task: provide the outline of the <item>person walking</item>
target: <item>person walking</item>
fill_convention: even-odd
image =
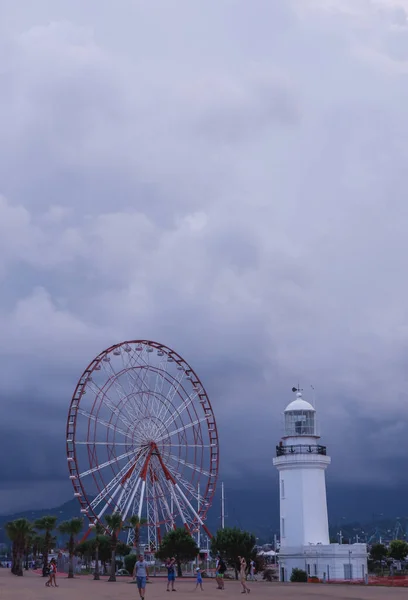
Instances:
[[[175,567],[176,561],[174,557],[171,558],[169,557],[166,562],[167,574],[167,592],[169,592],[170,590],[170,583],[171,585],[171,591],[176,592],[175,591]]]
[[[57,567],[55,558],[54,557],[51,561],[50,566],[51,566],[50,571],[50,575],[51,579],[54,584],[55,587],[59,587],[56,582]]]
[[[197,589],[199,585],[202,592],[203,590],[203,583],[201,570],[202,569],[198,568],[196,570],[196,583],[195,592]]]
[[[217,584],[217,589],[219,589],[223,590],[224,588],[224,574],[226,570],[226,566],[220,555],[218,554],[216,558],[216,571],[215,576]]]
[[[136,579],[137,584],[141,600],[144,600],[146,587],[146,583],[149,576],[148,571],[148,563],[144,559],[144,555],[139,555],[139,560],[135,564],[133,572],[133,578]]]
[[[255,581],[255,561],[253,560],[250,561],[250,565],[249,580],[251,581]]]
[[[46,566],[45,571],[46,575],[48,575],[49,579],[45,582],[45,586],[48,587],[52,586],[52,582],[53,578],[51,568],[51,562]]]
[[[240,593],[250,593],[250,589],[246,584],[246,574],[247,564],[245,558],[239,556],[238,559],[239,559],[240,567],[240,581],[243,588],[242,592]]]

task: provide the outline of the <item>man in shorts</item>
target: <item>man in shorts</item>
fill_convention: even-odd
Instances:
[[[218,589],[224,589],[224,582],[225,564],[220,555],[217,555],[216,562],[216,571],[215,576],[217,584]]]
[[[148,573],[148,563],[144,560],[144,556],[140,555],[138,560],[135,564],[133,574],[133,578],[136,578],[137,585],[139,590],[139,594],[142,600],[144,600],[145,594],[146,582],[149,576]]]
[[[168,574],[167,591],[168,593],[170,590],[170,584],[171,586],[171,590],[176,592],[175,587],[175,569],[176,561],[174,557],[171,558],[169,557],[166,562],[166,566]]]

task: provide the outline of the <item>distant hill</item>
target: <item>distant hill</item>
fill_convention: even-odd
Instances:
[[[334,515],[331,519],[330,534],[333,541],[338,540],[341,530],[344,542],[349,539],[354,542],[357,535],[360,540],[378,541],[380,537],[385,541],[396,538],[408,538],[408,517],[397,518],[392,514],[405,514],[400,509],[405,503],[406,493],[391,494],[386,490],[373,493],[345,493],[341,496],[339,491],[348,492],[344,488],[336,489],[331,485],[332,499],[329,492],[329,515]],[[259,544],[273,541],[274,535],[279,533],[279,500],[273,480],[267,480],[264,487],[237,489],[226,483],[226,526],[237,527],[254,532]],[[0,544],[7,541],[4,529],[5,523],[20,517],[24,517],[32,521],[49,514],[57,516],[59,522],[81,516],[79,502],[74,498],[59,506],[30,511],[23,511],[5,516],[0,516]],[[218,489],[206,522],[211,531],[216,531],[220,526],[221,503]],[[367,508],[367,498],[377,499],[380,509],[386,506],[390,513],[382,515],[371,515]],[[337,517],[335,513],[352,516]],[[343,500],[339,503],[340,496]]]
[[[51,515],[55,515],[58,519],[58,523],[76,517],[81,517],[80,506],[76,499],[73,499],[57,507],[54,507],[31,511],[24,511],[4,516],[0,516],[0,543],[4,543],[8,542],[4,527],[7,522],[20,518],[26,518],[32,522],[44,516]]]

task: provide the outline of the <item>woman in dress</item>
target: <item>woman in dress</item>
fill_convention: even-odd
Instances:
[[[240,581],[243,588],[242,592],[240,593],[250,593],[250,589],[246,584],[246,574],[247,564],[245,558],[240,556],[238,557],[240,564]]]

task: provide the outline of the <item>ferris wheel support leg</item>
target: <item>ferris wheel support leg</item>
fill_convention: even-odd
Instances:
[[[175,492],[175,483],[170,481],[169,482],[169,487],[170,491],[175,503],[182,520],[183,524],[188,531],[190,531],[188,524],[180,505],[179,501]]]
[[[198,521],[198,523],[202,526],[204,530],[210,538],[212,537],[208,529],[204,523],[201,518],[195,510],[177,483],[174,484],[175,488],[176,487],[183,499],[186,503],[192,513]]]
[[[140,485],[141,481],[142,481],[140,477],[139,477],[136,484],[135,485],[128,502],[126,506],[125,510],[122,516],[122,519],[125,520],[130,509],[136,494]]]
[[[204,530],[208,537],[208,538],[212,539],[213,536],[212,535],[204,523],[202,526]]]
[[[169,507],[168,503],[165,496],[163,489],[160,482],[158,480],[157,485],[157,486],[162,497],[162,501],[165,507],[172,528],[175,529],[174,517],[173,516],[174,511],[173,502],[173,498],[174,497],[170,496],[171,503],[171,507]]]
[[[198,522],[203,528],[206,533],[210,538],[212,537],[208,529],[201,518],[196,511],[189,501],[180,487],[177,483],[174,483],[174,487],[176,487],[180,494],[192,513],[194,515]]]
[[[89,536],[89,535],[91,531],[91,527],[88,527],[87,531],[86,531],[81,539],[80,543],[82,543],[86,541]]]
[[[143,479],[141,492],[139,506],[138,511],[138,515],[140,521],[141,518],[143,504],[144,496],[146,485],[146,481],[144,480]]]

